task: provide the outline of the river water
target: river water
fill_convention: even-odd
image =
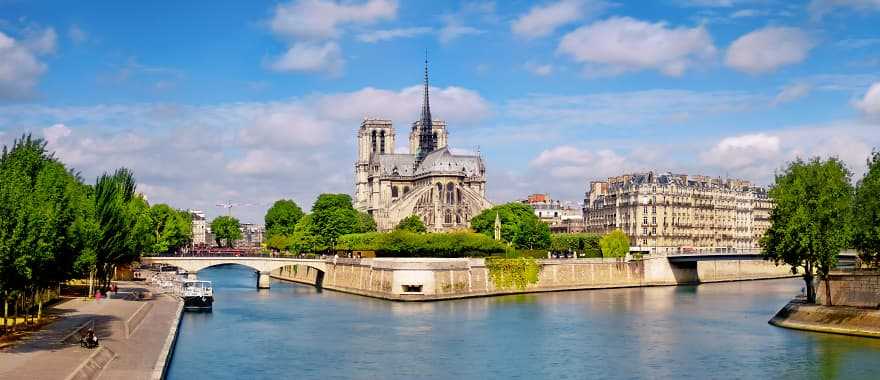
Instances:
[[[215,299],[213,313],[184,313],[168,379],[509,379],[685,378],[704,379],[880,379],[880,340],[803,332],[773,327],[766,321],[800,290],[802,281],[794,279],[683,286],[579,291],[471,299],[425,303],[398,303],[316,289],[312,287],[273,280],[272,289],[257,291],[254,271],[238,266],[220,266],[199,271],[199,278],[214,281]]]

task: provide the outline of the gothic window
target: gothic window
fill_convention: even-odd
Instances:
[[[452,222],[452,214],[451,210],[446,210],[444,219],[444,223],[449,224],[453,223]]]
[[[449,204],[454,204],[454,194],[455,194],[454,190],[454,186],[451,182],[447,184],[446,189],[446,203]]]
[[[462,223],[461,220],[461,216],[460,214],[456,214],[455,220],[456,218],[456,224],[460,224]]]
[[[398,196],[398,188],[397,186],[393,186],[391,189],[391,194],[392,198],[397,198]]]
[[[403,191],[403,193],[404,195],[408,193],[410,190],[409,186],[404,186]]]
[[[372,147],[371,148],[371,152],[375,152],[376,150],[376,143],[377,145],[376,139],[377,135],[376,130],[373,130],[371,134],[371,143]]]
[[[456,189],[456,199],[457,203],[461,203],[462,201],[461,189]]]
[[[380,132],[380,140],[381,138],[380,145],[380,153],[384,154],[385,152],[385,132],[384,130]]]

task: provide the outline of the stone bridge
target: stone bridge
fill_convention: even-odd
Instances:
[[[326,272],[326,262],[322,259],[308,259],[292,258],[270,257],[238,257],[234,256],[226,257],[191,257],[183,256],[161,257],[145,257],[141,258],[141,264],[164,264],[171,265],[186,270],[192,276],[202,269],[214,266],[234,264],[245,266],[254,269],[259,275],[257,287],[261,289],[268,289],[270,286],[270,274],[272,271],[285,266],[294,265],[301,265],[313,268],[322,272]]]

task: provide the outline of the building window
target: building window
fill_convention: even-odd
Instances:
[[[408,193],[410,190],[409,186],[404,186],[403,191],[403,193],[404,195]]]
[[[646,225],[648,224],[648,221],[647,217],[644,217],[643,220],[643,224]]]
[[[444,223],[449,224],[451,224],[453,219],[451,210],[446,210],[446,211],[444,219]]]
[[[385,152],[385,132],[383,129],[380,134],[381,143],[380,146],[380,151],[383,155]]]
[[[396,186],[392,186],[391,190],[391,194],[392,198],[394,198],[398,197],[398,187]]]

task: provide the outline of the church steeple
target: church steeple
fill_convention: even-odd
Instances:
[[[417,157],[417,163],[420,163],[425,157],[429,153],[436,149],[436,138],[433,132],[433,124],[430,111],[429,96],[429,87],[428,64],[427,52],[426,50],[425,65],[424,84],[423,103],[421,112],[419,136],[419,147]]]

